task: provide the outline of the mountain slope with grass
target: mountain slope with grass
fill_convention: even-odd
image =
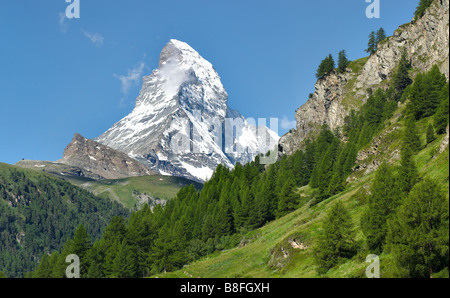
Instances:
[[[26,160],[16,163],[18,167],[46,173],[84,189],[90,192],[96,196],[118,202],[130,210],[138,210],[143,204],[148,203],[152,206],[159,204],[164,204],[170,199],[174,198],[181,188],[194,184],[196,189],[201,189],[202,184],[183,178],[158,175],[145,176],[124,178],[120,179],[103,179],[99,176],[84,169],[60,163],[47,162],[43,161],[33,161]]]
[[[145,204],[149,204],[152,208],[158,204],[164,204],[169,200],[176,197],[181,188],[188,186],[192,184],[199,190],[202,188],[202,184],[182,178],[167,176],[154,175],[150,176],[135,177],[113,180],[106,180],[83,182],[78,182],[77,184],[97,196],[110,199],[119,202],[131,210],[137,210]]]
[[[100,238],[106,226],[114,216],[129,217],[129,212],[119,204],[106,199],[99,198],[80,188],[46,174],[0,163],[0,270],[9,277],[23,277],[25,273],[33,270],[40,261],[42,255],[62,248],[64,243],[72,236],[78,225],[83,224],[89,232],[93,239]]]
[[[300,208],[294,212],[274,221],[259,229],[243,235],[240,246],[229,250],[214,253],[175,272],[157,275],[161,278],[188,278],[192,277],[209,278],[231,278],[235,277],[268,278],[276,277],[293,278],[302,277],[306,278],[315,277],[346,278],[365,277],[365,272],[368,265],[365,261],[369,251],[362,248],[351,258],[343,261],[323,275],[318,275],[315,259],[315,250],[325,217],[332,207],[339,202],[343,203],[349,211],[356,233],[356,241],[362,245],[364,235],[360,226],[361,219],[367,207],[368,198],[375,176],[375,171],[363,176],[361,172],[355,172],[354,176],[362,175],[356,179],[352,179],[345,191],[311,207],[311,199],[314,191],[308,186],[300,188],[296,192],[300,198]],[[420,179],[431,178],[439,182],[440,187],[446,194],[448,204],[449,172],[449,151],[448,146],[443,153],[438,152],[445,135],[441,135],[417,154],[415,161],[418,167]],[[391,266],[393,261],[392,255],[388,253],[380,254],[382,277],[392,277]],[[419,132],[423,143],[425,145],[426,127],[430,119],[424,119],[420,124]],[[377,136],[394,134],[389,126]],[[399,121],[400,130],[404,129],[404,121]],[[384,152],[389,156],[395,148]],[[388,141],[383,141],[380,145],[388,145]],[[399,161],[393,163],[399,165]]]
[[[340,121],[328,121],[329,110],[308,127],[303,136],[295,141],[301,147],[289,146],[290,155],[280,143],[280,159],[267,167],[260,163],[262,156],[257,156],[253,162],[243,166],[239,164],[232,170],[221,164],[199,192],[192,185],[181,189],[175,198],[152,209],[146,203],[127,220],[118,216],[112,220],[100,240],[83,247],[83,277],[308,277],[365,277],[366,257],[375,254],[381,258],[381,276],[411,278],[448,277],[449,251],[449,155],[448,143],[449,119],[449,89],[448,76],[439,61],[422,69],[423,64],[416,64],[406,48],[409,44],[422,43],[422,39],[404,41],[405,48],[399,48],[388,75],[380,81],[373,80],[363,94],[358,95],[357,81],[348,69],[362,74],[385,52],[381,31],[378,43],[370,51],[372,56],[349,63],[341,50],[337,69],[331,55],[321,62],[317,73],[319,92],[311,97],[312,102],[322,95],[336,103],[345,102],[351,105]],[[430,19],[441,20],[448,11],[448,1],[421,1],[419,17],[411,25],[410,32],[432,23]],[[60,276],[61,262],[79,240],[76,235],[61,251],[54,251],[52,259],[42,263],[33,274],[34,277]],[[329,108],[332,104],[322,101],[316,107]],[[87,233],[80,227],[80,236]],[[293,132],[289,138],[297,138]]]

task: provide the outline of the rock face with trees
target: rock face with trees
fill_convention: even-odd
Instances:
[[[296,130],[287,134],[280,139],[280,151],[292,155],[297,149],[304,148],[305,140],[309,138],[310,134],[316,132],[325,123],[333,130],[342,127],[345,117],[349,115],[352,109],[357,109],[366,102],[370,95],[369,90],[382,86],[385,81],[393,77],[396,72],[404,52],[415,74],[429,71],[435,64],[441,72],[449,79],[449,0],[428,2],[427,9],[420,12],[421,16],[410,23],[400,26],[393,35],[378,42],[376,49],[369,58],[354,61],[344,73],[338,73],[332,70],[326,75],[320,77],[315,86],[315,92],[304,105],[297,110],[295,116],[297,123]],[[374,31],[375,45],[378,36]]]

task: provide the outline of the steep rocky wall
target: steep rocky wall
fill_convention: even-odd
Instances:
[[[400,26],[393,35],[381,43],[376,53],[368,58],[362,69],[355,72],[349,69],[343,75],[333,72],[324,78],[317,81],[314,94],[304,105],[297,110],[295,116],[297,124],[296,130],[287,134],[280,139],[279,146],[280,153],[289,155],[302,148],[305,140],[318,131],[321,126],[326,123],[333,130],[342,126],[344,120],[351,110],[356,109],[367,101],[367,89],[380,87],[385,80],[391,78],[397,66],[403,52],[405,49],[413,67],[416,72],[424,72],[430,70],[433,65],[437,64],[448,79],[449,73],[449,0],[436,0],[420,20]],[[353,100],[348,100],[349,96]]]

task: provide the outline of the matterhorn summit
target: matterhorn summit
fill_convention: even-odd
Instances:
[[[220,164],[232,169],[237,162],[244,163],[250,162],[259,154],[264,154],[275,147],[279,139],[278,134],[266,127],[264,123],[258,127],[256,123],[250,123],[238,112],[227,106],[228,95],[219,77],[212,64],[203,58],[189,44],[171,39],[160,54],[159,68],[153,71],[151,75],[143,77],[143,85],[133,111],[95,140],[101,144],[123,152],[142,163],[152,170],[161,174],[183,177],[203,182],[209,179],[216,167]]]

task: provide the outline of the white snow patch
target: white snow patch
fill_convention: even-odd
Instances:
[[[182,166],[193,176],[205,181],[209,180],[212,176],[214,172],[213,170],[207,167],[197,168],[196,167],[191,165],[184,162],[181,162]]]

